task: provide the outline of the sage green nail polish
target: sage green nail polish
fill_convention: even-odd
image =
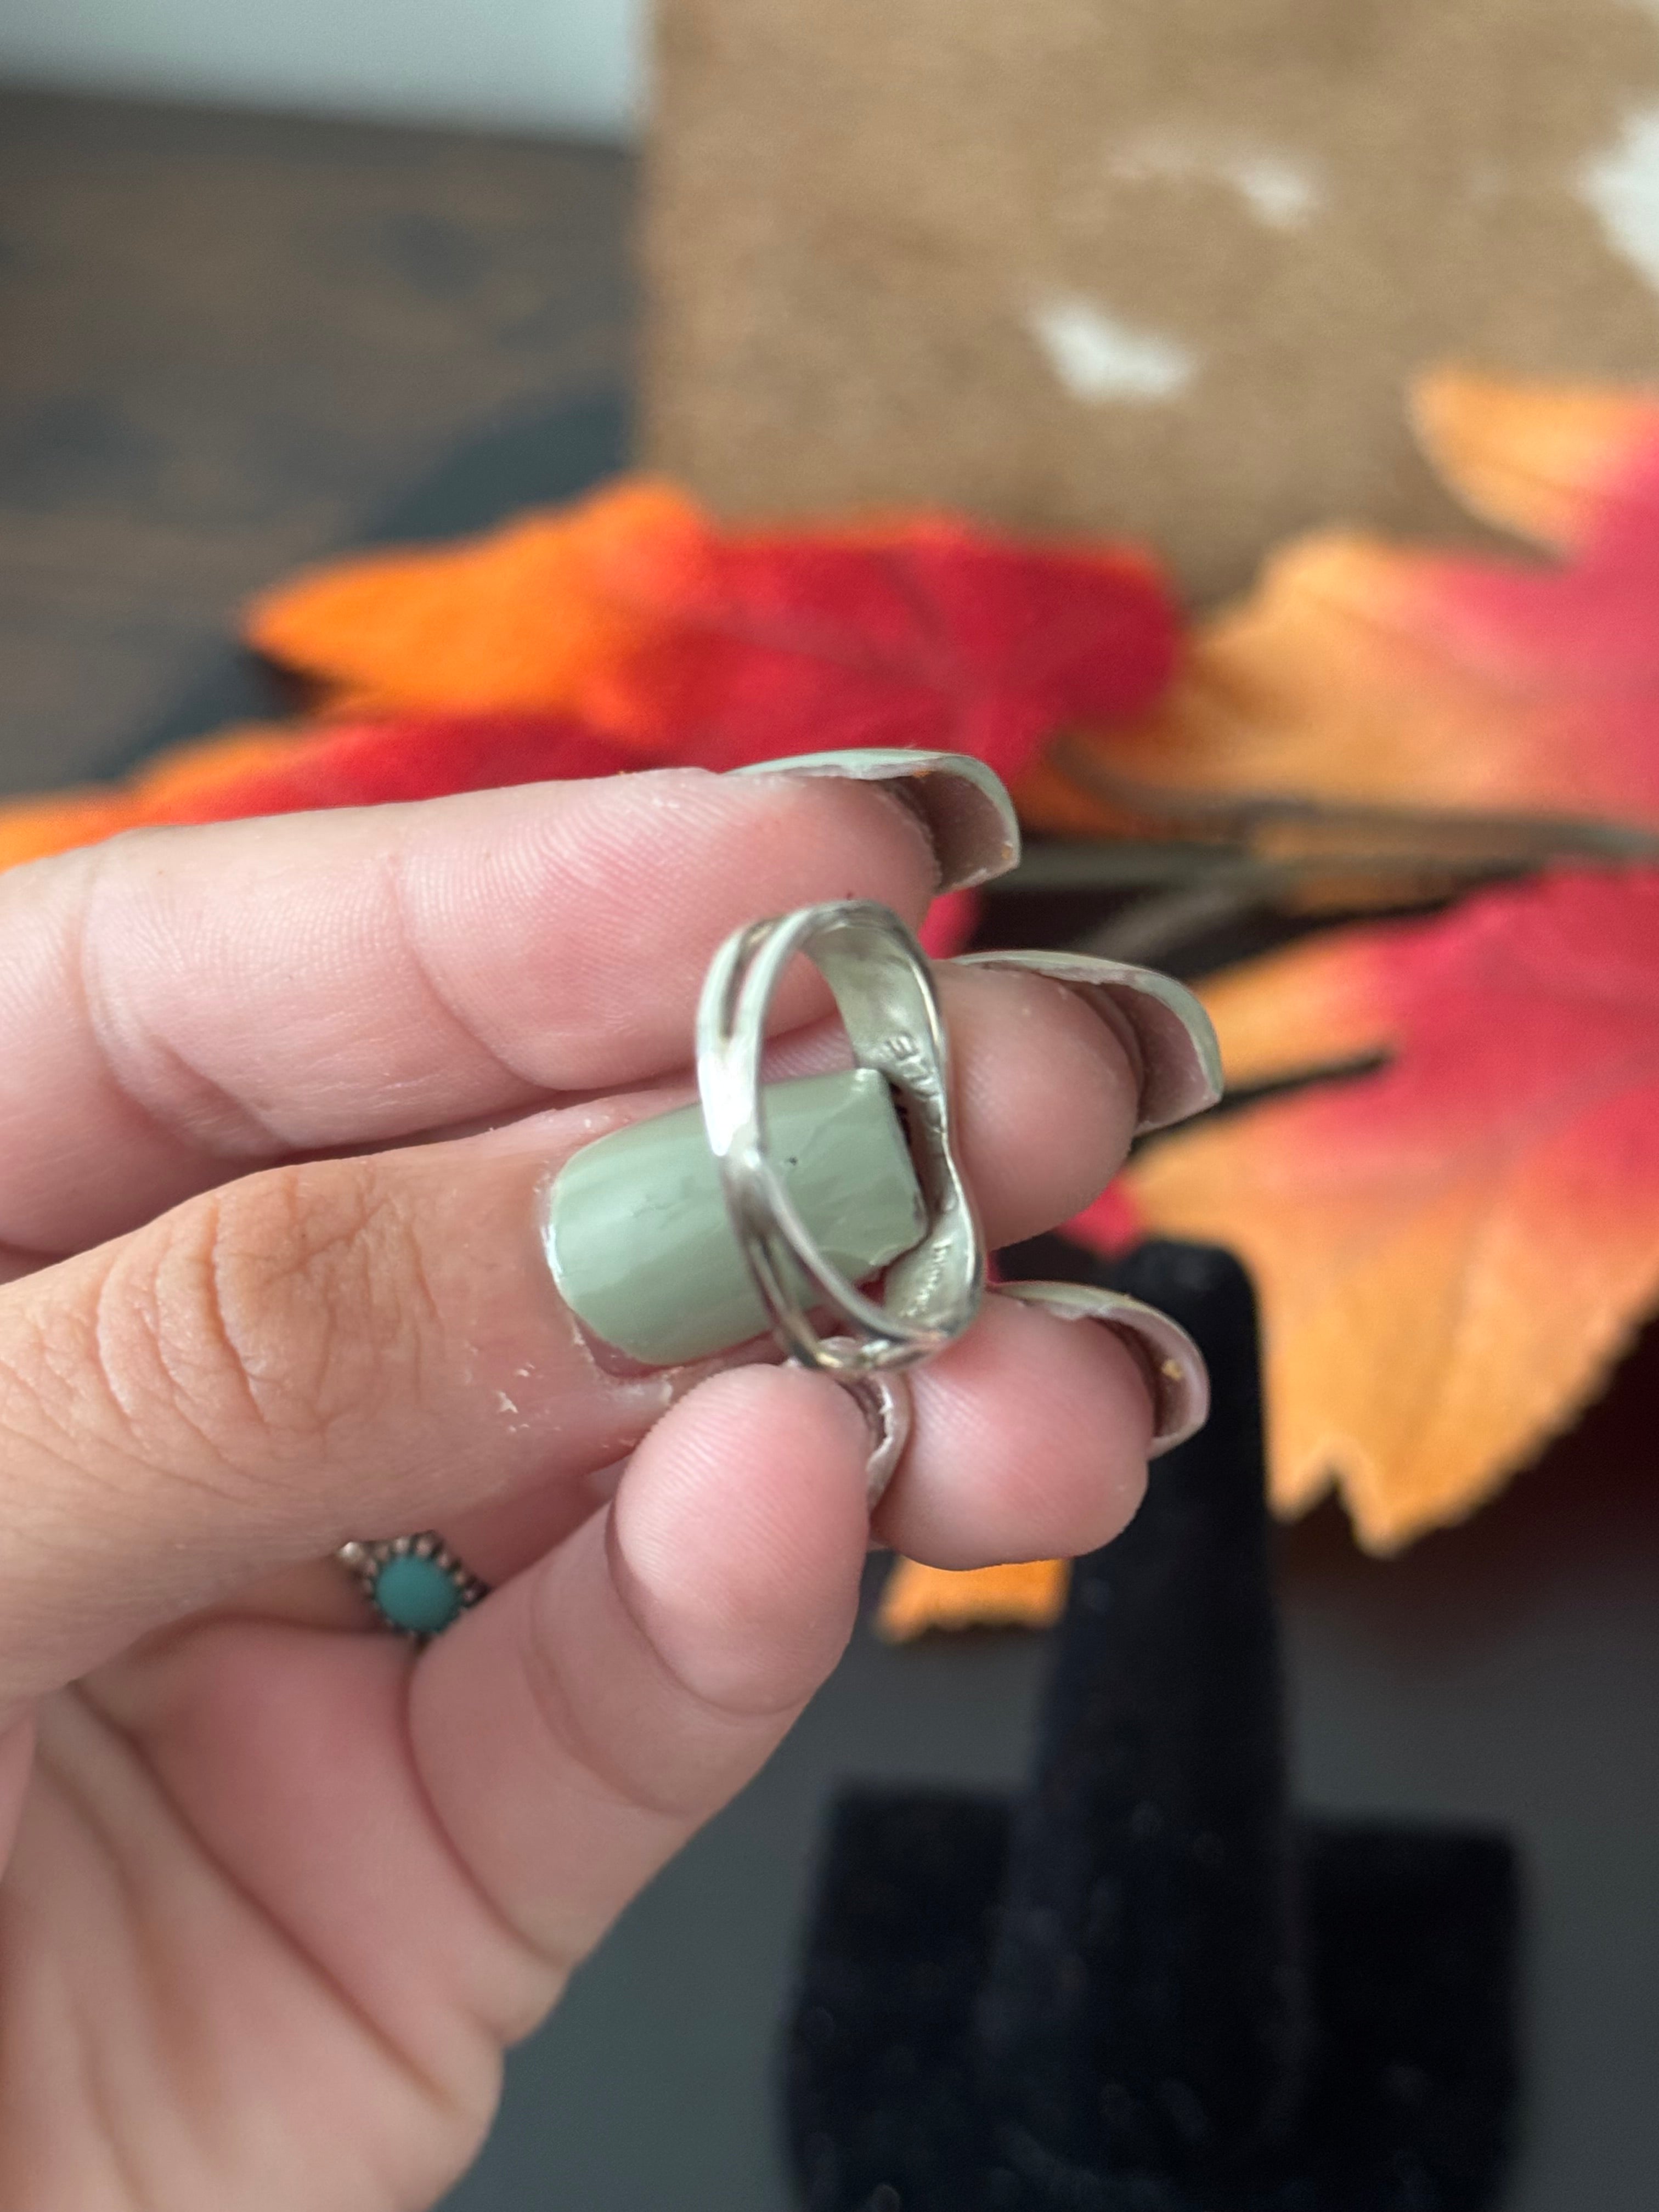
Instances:
[[[556,1282],[568,1306],[595,1336],[644,1364],[666,1366],[708,1356],[765,1334],[770,1323],[728,1221],[717,1165],[708,1146],[701,1110],[693,1105],[614,1132],[574,1154],[555,1178],[548,1199],[544,1241]],[[926,1208],[889,1086],[876,1071],[860,1068],[765,1086],[769,1145],[791,1197],[818,1245],[851,1281],[860,1282],[919,1242],[927,1227]]]
[[[752,763],[728,772],[735,775],[776,775],[881,783],[913,811],[928,836],[937,862],[940,893],[969,887],[1002,875],[1018,863],[1021,852],[1019,825],[1012,799],[1000,778],[983,762],[965,754],[889,747],[875,747],[813,753]]]

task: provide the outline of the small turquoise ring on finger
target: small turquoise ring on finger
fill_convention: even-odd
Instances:
[[[422,1645],[453,1625],[465,1611],[489,1595],[489,1586],[470,1571],[435,1531],[428,1531],[378,1541],[351,1540],[338,1548],[334,1557],[353,1576],[385,1628]]]

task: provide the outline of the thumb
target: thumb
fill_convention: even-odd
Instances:
[[[0,1712],[77,1676],[147,1632],[228,1595],[270,1569],[325,1555],[349,1537],[395,1534],[534,1481],[574,1480],[623,1456],[706,1365],[626,1378],[601,1372],[556,1292],[544,1255],[538,1215],[544,1179],[615,1110],[575,1109],[465,1140],[270,1170],[190,1201],[131,1234],[0,1289]]]
[[[0,1875],[3,1873],[15,1838],[30,1769],[33,1743],[33,1724],[30,1718],[15,1713],[9,1720],[0,1714]]]
[[[506,1585],[425,1653],[413,1679],[409,1733],[428,1801],[478,1884],[510,1923],[562,1972],[580,1960],[662,1863],[757,1771],[838,1659],[854,1626],[868,1539],[866,1425],[853,1400],[830,1379],[793,1368],[752,1367],[710,1378],[671,1412],[634,1454],[611,1513],[592,1517],[538,1565]]]

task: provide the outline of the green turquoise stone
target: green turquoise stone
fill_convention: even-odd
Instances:
[[[463,1609],[462,1596],[449,1572],[434,1561],[412,1553],[392,1558],[380,1568],[374,1583],[374,1601],[392,1626],[415,1634],[435,1635],[451,1625]]]

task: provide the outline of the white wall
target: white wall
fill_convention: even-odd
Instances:
[[[641,95],[645,0],[0,0],[0,80],[94,91],[124,92],[316,111],[482,124],[615,137],[629,134]]]

